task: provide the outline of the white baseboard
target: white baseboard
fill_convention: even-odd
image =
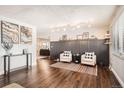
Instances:
[[[119,82],[124,89],[124,83],[118,75],[115,70],[111,67],[111,71],[112,71]]]

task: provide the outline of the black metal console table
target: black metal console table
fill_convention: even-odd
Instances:
[[[16,56],[21,56],[25,55],[26,57],[26,68],[29,69],[29,66],[32,67],[32,53],[24,53],[26,54],[22,54],[8,55],[4,55],[4,73],[5,77],[7,74],[9,77],[10,71],[10,66],[11,68],[10,61],[11,63],[10,59],[11,57]],[[29,63],[29,54],[30,56],[30,66]],[[8,57],[8,61],[7,59]]]

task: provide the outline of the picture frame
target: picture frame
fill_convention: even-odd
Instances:
[[[6,37],[10,38],[12,40],[13,44],[19,44],[19,25],[17,25],[17,24],[6,21],[2,20],[1,23],[1,42],[5,42],[3,41],[4,39],[2,38]]]
[[[62,35],[62,40],[67,40],[67,35],[65,34],[66,35]]]
[[[32,28],[31,28],[24,26],[20,26],[20,40],[21,44],[32,44]]]

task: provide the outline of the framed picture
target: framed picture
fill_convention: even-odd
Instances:
[[[21,44],[32,44],[32,28],[31,28],[24,26],[20,26],[20,40]]]
[[[89,39],[89,32],[83,32],[83,39]]]
[[[11,39],[14,45],[15,44],[19,44],[19,25],[9,22],[5,21],[1,21],[1,42],[5,42],[3,41],[5,36],[6,37],[7,37]]]
[[[62,40],[67,40],[67,35],[62,35]]]

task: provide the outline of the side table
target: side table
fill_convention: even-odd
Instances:
[[[73,62],[78,64],[79,63],[81,62],[81,55],[79,54],[73,54]]]

